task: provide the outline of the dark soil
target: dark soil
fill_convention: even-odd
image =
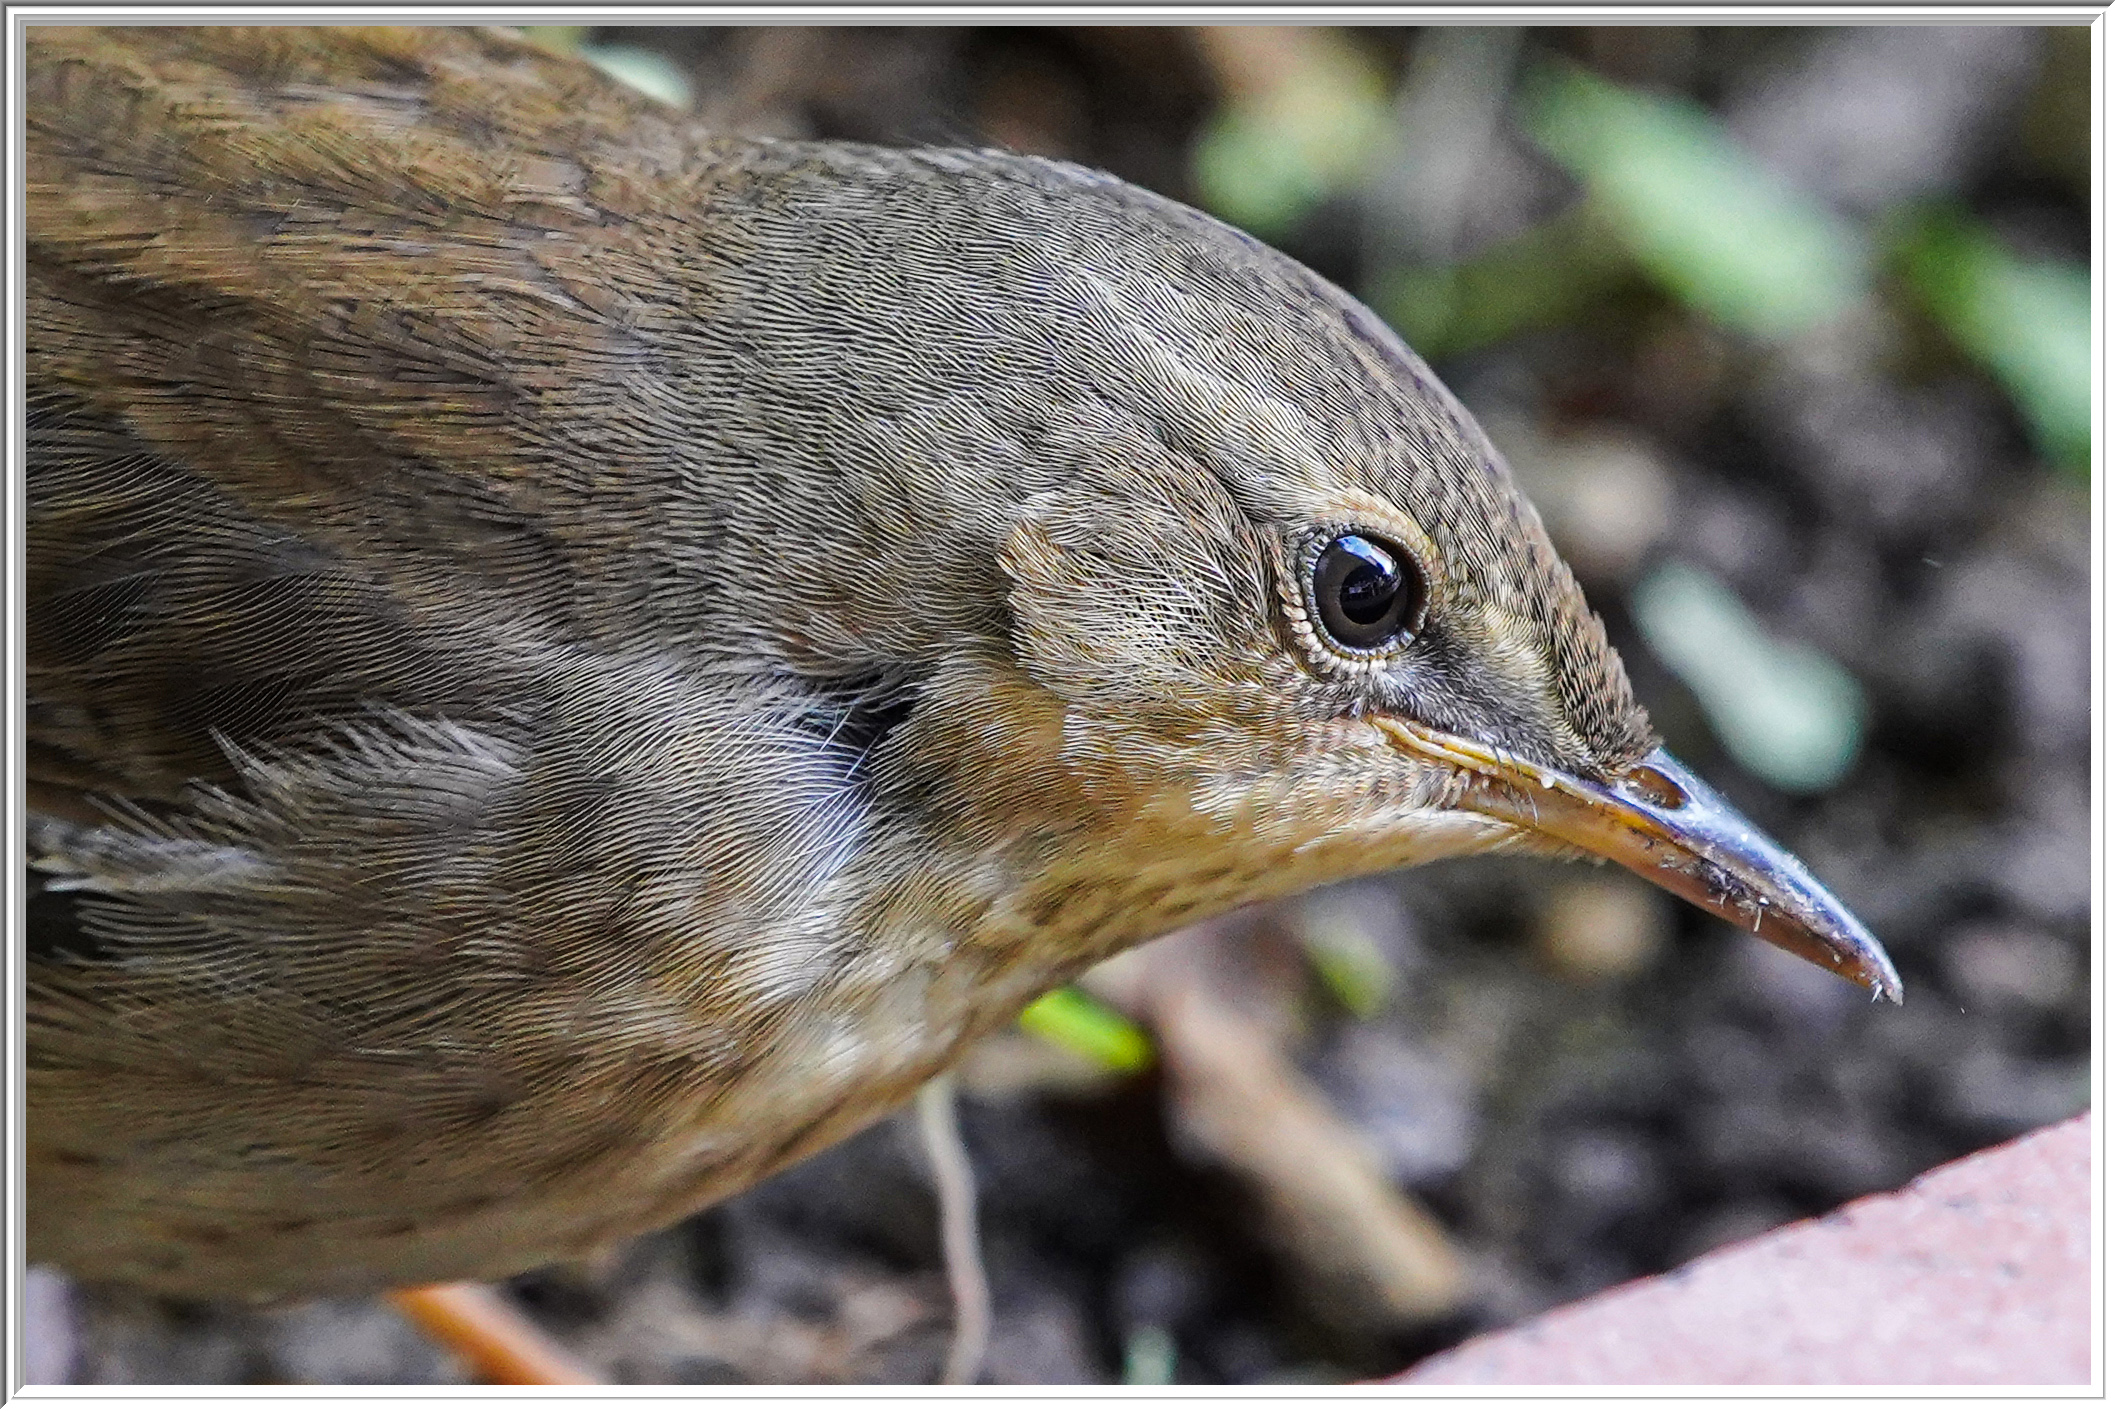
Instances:
[[[981,1187],[984,1249],[998,1308],[987,1378],[1003,1382],[1338,1380],[1384,1374],[1466,1336],[1908,1179],[1933,1165],[2085,1109],[2090,1089],[2089,502],[2084,479],[2042,463],[2005,393],[1890,291],[1831,334],[1768,347],[1721,332],[1637,279],[1619,281],[1584,316],[1443,362],[1439,369],[1513,457],[1612,633],[1669,747],[1807,862],[1887,945],[1904,974],[1906,1004],[1890,1007],[1623,877],[1547,861],[1480,859],[1367,882],[1254,918],[1260,930],[1299,940],[1333,906],[1388,957],[1397,982],[1379,1012],[1357,1020],[1312,978],[1295,993],[1297,1060],[1473,1258],[1477,1296],[1461,1317],[1381,1332],[1295,1296],[1242,1191],[1171,1138],[1155,1074],[1085,1086],[970,1074],[962,1125]],[[1618,80],[1705,100],[1751,148],[1854,218],[1912,197],[1957,199],[2022,253],[2085,256],[2088,226],[2084,30],[1711,30],[1534,31],[1524,56],[1563,52]],[[908,1118],[885,1124],[598,1267],[540,1271],[510,1285],[530,1312],[616,1381],[931,1380],[947,1343],[948,1311],[930,1183]],[[1168,30],[631,31],[693,70],[709,118],[753,130],[889,141],[990,141],[1072,157],[1187,197],[1190,143],[1221,102],[1220,80],[1189,37]],[[1670,559],[1715,573],[1776,636],[1812,642],[1856,675],[1869,700],[1867,742],[1851,775],[1820,796],[1781,794],[1729,757],[1697,699],[1651,652],[1629,615],[1631,582]],[[72,1291],[73,1331],[64,1332],[64,1290],[40,1283],[42,1355],[82,1381],[427,1381],[461,1375],[374,1302],[250,1313]],[[1576,199],[1566,179],[1505,128],[1460,224],[1472,246],[1525,228]],[[1370,288],[1364,206],[1324,204],[1282,243],[1352,289]],[[1357,36],[1390,74],[1406,73],[1420,34],[1369,30]]]

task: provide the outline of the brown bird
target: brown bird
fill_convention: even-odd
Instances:
[[[1365,308],[1294,262],[1198,212],[1071,165],[998,153],[730,140],[502,34],[437,30],[32,29],[27,50],[28,744],[33,882],[27,1075],[30,1256],[87,1276],[189,1295],[291,1295],[503,1274],[600,1249],[735,1192],[889,1111],[977,1037],[1100,958],[1200,917],[1353,875],[1499,848],[1599,854],[1892,999],[1900,987],[1877,943],[1805,871],[1660,750],[1601,627],[1484,435],[1426,367]]]

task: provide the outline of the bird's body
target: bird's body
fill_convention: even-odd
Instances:
[[[1095,960],[1196,917],[1362,872],[1536,839],[1504,808],[1468,808],[1483,767],[1423,753],[1407,728],[1599,788],[1647,760],[1654,743],[1600,629],[1480,432],[1419,361],[1352,300],[1298,266],[1196,212],[1075,167],[1007,155],[736,141],[699,132],[591,72],[497,35],[436,31],[34,30],[28,51],[29,761],[33,869],[28,1097],[31,1257],[175,1292],[288,1294],[499,1274],[606,1246],[738,1189],[897,1105],[965,1043]],[[1419,588],[1416,620],[1372,650],[1335,641],[1315,594],[1337,535],[1392,545]]]

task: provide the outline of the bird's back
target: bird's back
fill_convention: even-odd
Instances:
[[[190,1292],[356,1287],[519,1268],[661,1223],[831,1137],[905,1091],[940,1054],[916,1053],[869,1094],[749,1079],[772,1040],[838,1023],[830,997],[848,962],[829,918],[871,810],[859,754],[901,706],[884,674],[782,680],[739,640],[672,654],[647,559],[668,534],[657,500],[679,479],[627,403],[669,376],[642,309],[681,324],[711,311],[666,305],[656,238],[678,219],[670,182],[698,194],[721,180],[710,148],[587,71],[494,36],[414,31],[38,30],[29,67],[28,749],[32,822],[29,1122],[32,1254],[89,1274]]]

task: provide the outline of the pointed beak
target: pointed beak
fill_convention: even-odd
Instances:
[[[1800,957],[1868,988],[1872,996],[1902,1003],[1902,984],[1881,944],[1801,864],[1665,751],[1659,749],[1621,778],[1608,785],[1533,765],[1476,743],[1393,717],[1374,720],[1398,748],[1419,758],[1451,764],[1469,777],[1460,805],[1621,864],[1672,893]]]

